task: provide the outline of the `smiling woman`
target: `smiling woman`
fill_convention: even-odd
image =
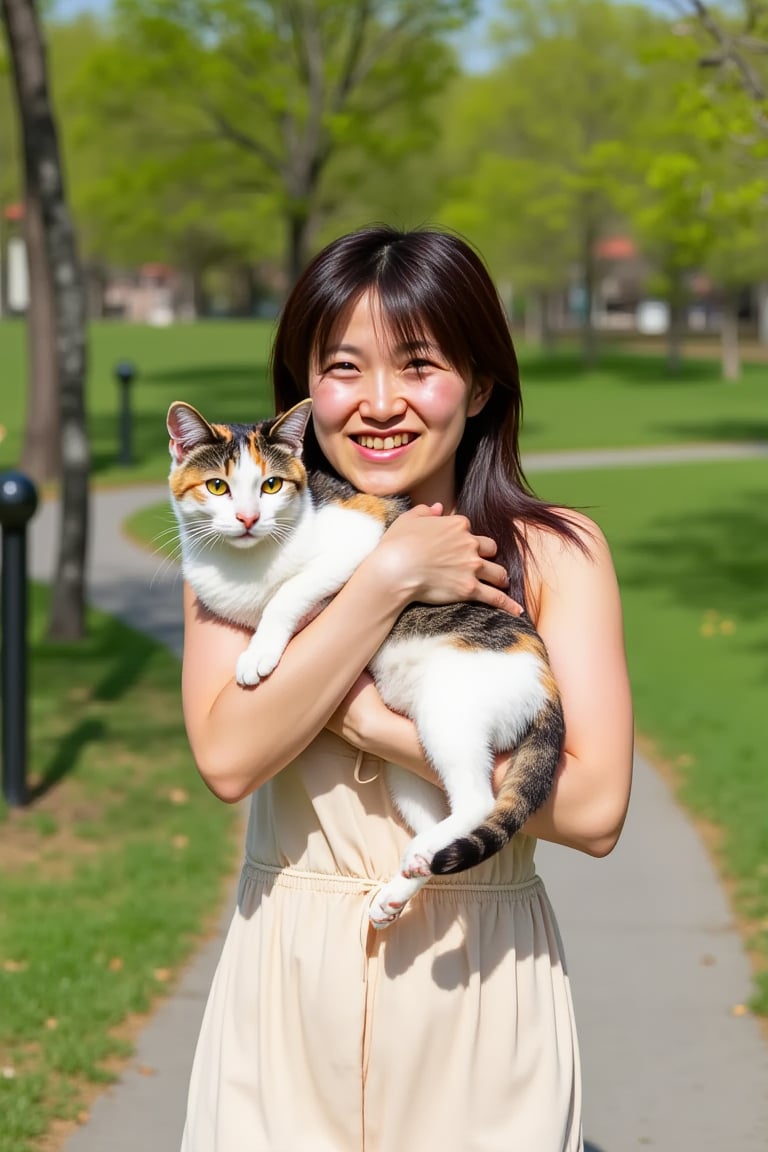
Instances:
[[[611,557],[599,529],[582,515],[536,498],[522,475],[518,443],[521,397],[515,352],[499,297],[478,254],[455,235],[430,230],[402,233],[381,226],[345,236],[324,249],[302,274],[283,311],[271,363],[278,417],[269,427],[282,435],[311,398],[312,418],[303,441],[303,462],[312,476],[359,490],[352,499],[409,497],[416,505],[394,518],[327,606],[292,638],[255,689],[245,690],[233,674],[251,638],[207,612],[189,585],[185,590],[184,710],[189,738],[199,769],[214,793],[231,802],[253,794],[238,905],[211,992],[192,1073],[183,1152],[240,1152],[255,1147],[291,1148],[292,1152],[396,1152],[413,1145],[453,1152],[518,1144],[544,1152],[578,1152],[582,1148],[580,1071],[570,990],[559,933],[533,858],[538,836],[602,857],[616,844],[627,808],[631,770],[632,722],[619,599]],[[412,670],[379,665],[391,635],[415,605],[428,605],[447,619],[478,603],[519,611],[507,593],[526,605],[549,654],[548,688],[562,700],[565,736],[550,795],[502,850],[454,876],[440,875],[439,852],[419,856],[423,884],[403,912],[383,879],[412,880],[411,831],[393,803],[383,765],[397,765],[425,807],[445,804],[435,766],[397,694]],[[487,791],[504,784],[522,735],[461,755],[469,723],[449,726],[466,708],[475,714],[514,679],[494,663],[493,689],[457,693],[453,663],[438,657],[426,719],[439,744],[448,744],[460,781],[479,774]],[[332,545],[341,551],[356,543],[357,526]],[[545,752],[541,744],[530,769],[533,779]],[[259,484],[272,474],[264,463]]]

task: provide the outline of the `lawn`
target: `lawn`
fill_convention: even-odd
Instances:
[[[159,646],[99,613],[89,614],[89,638],[78,646],[45,644],[43,637],[47,591],[35,588],[31,611],[29,780],[34,802],[27,808],[9,810],[0,802],[0,1117],[0,1152],[29,1152],[54,1119],[74,1119],[87,1107],[92,1086],[107,1083],[130,1050],[131,1024],[174,984],[177,971],[206,928],[218,921],[225,891],[233,892],[240,828],[237,811],[216,801],[204,787],[191,760],[181,718],[178,661]]]
[[[88,408],[94,479],[102,483],[121,483],[163,478],[169,470],[164,416],[173,399],[186,399],[214,420],[256,420],[272,412],[266,363],[273,327],[266,321],[212,321],[160,329],[102,321],[91,325]],[[662,357],[632,356],[607,349],[598,369],[585,371],[575,353],[542,354],[523,349],[521,360],[525,402],[523,449],[529,452],[721,440],[768,439],[768,364],[747,364],[739,384],[723,384],[716,360],[686,362],[678,376],[669,378]],[[0,421],[7,430],[0,446],[0,468],[13,466],[18,460],[24,416],[24,333],[20,323],[0,322],[0,362],[3,366],[3,388]],[[113,368],[120,359],[131,359],[138,371],[131,389],[133,466],[119,465],[118,394]]]

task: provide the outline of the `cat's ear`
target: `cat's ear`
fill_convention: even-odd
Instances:
[[[303,445],[304,434],[310,417],[312,402],[310,398],[301,401],[287,412],[280,416],[271,427],[269,434],[269,439],[289,447],[296,456],[300,456]]]
[[[170,406],[167,417],[167,427],[170,438],[169,451],[176,463],[180,463],[189,451],[200,444],[214,442],[217,438],[213,429],[196,409],[184,402],[175,402]]]

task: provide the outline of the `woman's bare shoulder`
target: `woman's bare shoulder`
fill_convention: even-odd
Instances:
[[[522,528],[528,549],[526,561],[526,589],[532,617],[536,619],[540,610],[545,589],[555,591],[574,578],[583,578],[591,573],[596,577],[602,568],[613,574],[613,565],[608,544],[601,528],[587,515],[575,509],[555,507],[553,511],[560,516],[571,530],[573,536],[565,535],[545,526],[528,524]]]

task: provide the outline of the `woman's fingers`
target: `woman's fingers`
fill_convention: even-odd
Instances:
[[[514,616],[520,616],[524,610],[522,606],[499,588],[486,584],[480,584],[475,599],[492,607],[505,611]]]
[[[493,539],[485,536],[475,536],[477,542],[478,552],[481,557],[491,559],[496,555],[497,549],[497,544]]]
[[[414,578],[408,573],[415,573],[414,599],[429,603],[448,603],[472,599],[493,605],[517,616],[523,608],[506,594],[510,576],[503,566],[495,562],[497,547],[495,540],[484,535],[473,535],[469,520],[463,515],[441,515],[442,505],[418,505],[401,515],[387,531],[386,538],[392,562],[409,583]]]

